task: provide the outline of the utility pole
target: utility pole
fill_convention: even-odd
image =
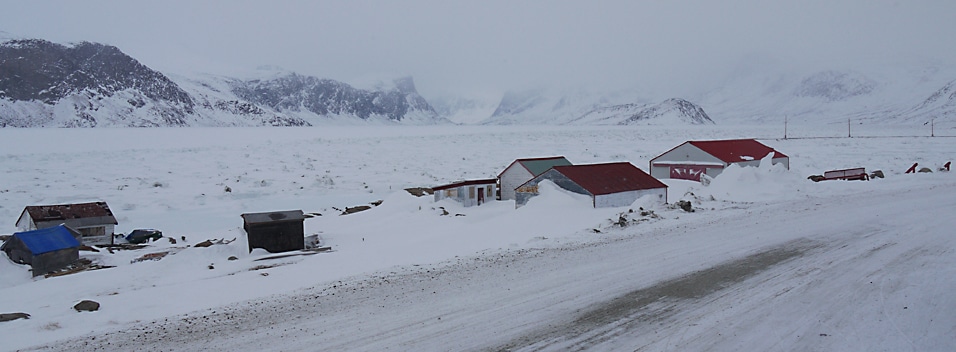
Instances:
[[[935,118],[934,118],[932,119],[931,120],[931,137],[935,137],[934,132],[934,124]]]
[[[852,138],[851,130],[851,126],[850,122],[851,122],[850,118],[848,116],[848,138]]]
[[[788,115],[785,115],[785,125],[784,138],[786,141],[787,137],[787,131]]]

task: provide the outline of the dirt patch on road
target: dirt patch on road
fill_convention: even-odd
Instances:
[[[590,346],[612,338],[621,332],[631,330],[635,325],[657,322],[673,314],[677,302],[700,299],[741,282],[783,262],[800,256],[819,245],[807,239],[799,239],[735,260],[722,263],[715,266],[631,292],[619,297],[597,305],[581,314],[567,324],[553,326],[549,329],[524,336],[495,350],[502,351],[527,350],[585,350]]]

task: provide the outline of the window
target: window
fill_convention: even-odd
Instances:
[[[489,197],[493,196],[493,187],[489,185],[487,186],[486,187],[486,196]]]
[[[475,193],[475,188],[473,185],[472,187],[468,187],[469,192],[469,199],[474,199],[475,197],[476,191]]]

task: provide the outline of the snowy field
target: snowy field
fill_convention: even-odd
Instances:
[[[125,129],[0,129],[0,234],[12,234],[23,206],[106,200],[119,221],[116,232],[157,227],[178,243],[160,240],[140,250],[80,254],[110,268],[51,278],[32,278],[27,268],[0,257],[0,313],[26,312],[31,318],[0,323],[0,350],[493,350],[956,350],[956,238],[956,173],[902,174],[914,161],[933,170],[956,157],[954,129],[936,129],[934,139],[924,127],[855,127],[852,138],[837,124],[821,128],[790,126],[785,141],[782,127],[523,127],[507,126]],[[513,202],[494,202],[471,208],[409,196],[402,188],[437,185],[461,179],[492,178],[516,158],[562,155],[577,164],[628,160],[646,172],[649,159],[687,140],[754,137],[791,157],[791,168],[729,168],[708,186],[669,179],[668,201],[691,200],[697,210],[693,213],[640,200],[630,207],[592,210],[588,199],[545,187],[542,195],[516,211]],[[332,252],[262,261],[268,252],[247,252],[240,213],[294,209],[323,214],[305,221],[306,234],[318,234]],[[863,182],[809,182],[806,176],[849,166],[884,171],[886,178]],[[78,313],[71,306],[87,298],[103,304],[98,312]],[[366,212],[340,216],[342,208],[384,201]],[[160,260],[131,263],[136,257],[162,251],[174,253]],[[233,243],[202,248],[190,246],[206,239],[235,239]],[[624,213],[634,222],[625,229],[612,224]],[[641,206],[657,216],[640,216]]]

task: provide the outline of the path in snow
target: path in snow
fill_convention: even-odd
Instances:
[[[956,345],[956,300],[951,299],[956,275],[956,218],[944,215],[956,208],[956,182],[945,180],[928,189],[891,190],[828,198],[815,198],[684,216],[678,226],[671,222],[630,227],[631,235],[574,247],[518,250],[473,258],[460,258],[444,265],[391,272],[321,285],[292,294],[146,323],[128,330],[64,341],[40,349],[103,350],[144,349],[196,350],[201,349],[234,350],[591,350],[953,350]],[[683,274],[672,276],[658,274],[676,269]]]

